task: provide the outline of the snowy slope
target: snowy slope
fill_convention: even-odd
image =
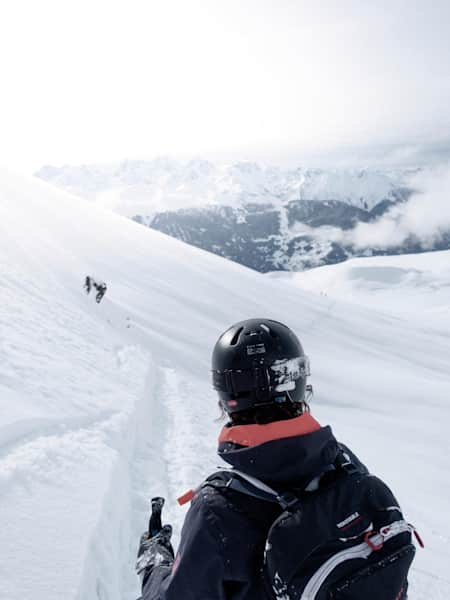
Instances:
[[[315,396],[313,410],[322,423],[332,422],[336,434],[354,448],[369,466],[392,484],[409,519],[420,527],[428,548],[419,554],[412,577],[412,600],[449,598],[450,527],[447,516],[450,483],[447,433],[442,424],[448,422],[450,379],[448,367],[450,340],[425,316],[420,323],[302,291],[287,282],[273,280],[80,201],[37,180],[24,180],[0,171],[0,492],[1,496],[0,597],[6,600],[93,600],[132,600],[138,592],[132,567],[138,535],[145,525],[148,496],[156,493],[168,496],[167,520],[174,522],[177,535],[184,513],[175,506],[175,496],[202,479],[216,464],[216,401],[209,384],[209,355],[216,338],[231,322],[251,316],[268,316],[284,321],[298,332],[312,361]],[[100,306],[84,294],[81,283],[87,273],[106,280],[109,290]]]
[[[327,295],[331,297],[403,315],[407,314],[412,318],[422,319],[425,314],[428,322],[432,321],[439,327],[447,329],[450,325],[450,251],[443,251],[411,255],[356,258],[337,265],[320,267],[301,273],[272,273],[270,277],[281,278],[291,282],[301,289]]]

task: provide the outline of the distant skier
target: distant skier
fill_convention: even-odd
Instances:
[[[214,473],[198,488],[181,499],[193,502],[186,516],[176,557],[170,544],[171,526],[162,526],[160,518],[161,499],[153,499],[153,509],[160,512],[150,520],[149,530],[141,538],[136,569],[142,579],[142,600],[363,600],[405,600],[407,596],[407,574],[415,552],[412,540],[413,527],[406,522],[393,494],[381,480],[369,474],[366,468],[348,448],[336,440],[329,426],[323,427],[310,415],[307,393],[313,390],[306,382],[309,375],[309,362],[298,339],[290,329],[278,322],[266,319],[251,319],[234,325],[220,337],[214,349],[212,361],[213,385],[219,396],[219,404],[229,420],[220,433],[218,454],[234,468]]]
[[[100,303],[107,290],[107,286],[106,283],[102,282],[103,283],[94,283],[94,287],[95,287],[97,291],[96,298],[96,303]]]
[[[84,286],[83,286],[85,289],[87,294],[89,294],[91,290],[91,278],[90,276],[86,276]]]
[[[91,291],[93,287],[97,292],[95,298],[97,303],[100,303],[107,290],[107,286],[105,282],[96,280],[90,276],[86,276],[84,286],[83,285],[88,295]]]

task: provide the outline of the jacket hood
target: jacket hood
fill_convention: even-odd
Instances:
[[[270,484],[271,482],[281,484],[285,483],[303,485],[321,473],[334,463],[339,450],[339,446],[329,426],[321,427],[308,413],[295,419],[262,425],[225,426],[220,435],[218,453],[221,458],[233,467]]]

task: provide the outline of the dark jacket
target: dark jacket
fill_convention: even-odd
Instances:
[[[271,525],[282,510],[276,505],[229,489],[223,490],[207,485],[200,489],[193,501],[185,519],[177,556],[172,567],[163,566],[155,567],[146,582],[143,592],[143,600],[260,600],[265,597],[261,573],[266,536]],[[219,455],[232,466],[262,480],[279,490],[284,489],[302,488],[332,465],[339,451],[339,445],[333,435],[330,427],[322,428],[318,424],[313,432],[280,439],[275,439],[256,445],[243,445],[230,441],[222,441],[219,446]],[[240,426],[241,433],[244,428],[254,426]]]

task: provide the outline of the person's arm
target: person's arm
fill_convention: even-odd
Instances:
[[[222,536],[216,525],[214,516],[201,496],[194,500],[186,516],[181,535],[181,539],[176,559],[172,559],[169,552],[160,546],[159,557],[145,574],[142,595],[142,600],[225,600],[224,581],[224,561],[221,548]]]

